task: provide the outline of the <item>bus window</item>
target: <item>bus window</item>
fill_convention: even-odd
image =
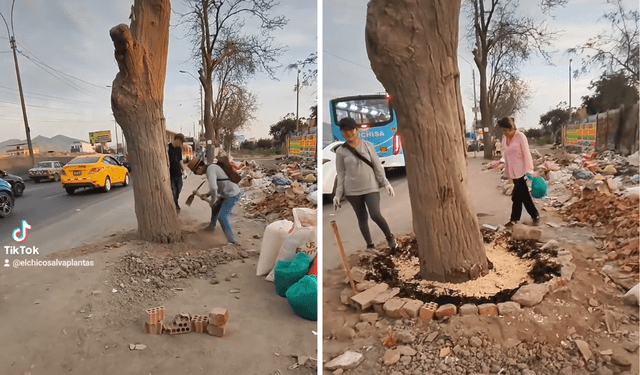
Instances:
[[[337,100],[333,102],[335,115],[334,122],[337,124],[342,118],[349,117],[355,120],[358,125],[366,125],[370,128],[372,128],[386,125],[392,121],[393,117],[389,102],[384,96],[377,96],[373,97],[346,98],[343,100]]]

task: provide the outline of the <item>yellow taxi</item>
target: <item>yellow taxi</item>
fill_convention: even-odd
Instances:
[[[83,188],[101,188],[105,192],[110,191],[113,184],[122,184],[122,186],[128,186],[130,177],[127,168],[114,158],[108,155],[87,155],[77,157],[66,164],[62,170],[61,177],[62,186],[70,196],[76,189]]]

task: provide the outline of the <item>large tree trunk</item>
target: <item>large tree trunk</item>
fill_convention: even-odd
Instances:
[[[479,69],[480,83],[480,101],[481,121],[483,129],[484,157],[486,159],[493,159],[492,150],[491,134],[493,133],[492,121],[489,104],[487,82],[487,67],[486,56],[485,56]]]
[[[163,108],[163,97],[168,47],[170,8],[170,0],[135,0],[131,18],[131,27],[121,24],[111,29],[110,34],[115,46],[115,56],[119,69],[112,86],[111,103],[114,116],[124,133],[132,161],[135,166],[132,179],[138,230],[143,240],[165,243],[177,242],[183,240],[170,188]]]
[[[461,1],[441,0],[398,1],[394,0],[372,0],[368,6],[366,33],[367,52],[375,74],[390,95],[398,117],[399,131],[402,135],[413,218],[413,225],[419,245],[420,275],[423,279],[453,282],[462,282],[486,273],[488,266],[478,222],[468,193],[464,138],[464,116],[459,85],[459,73],[457,64],[458,24]]]

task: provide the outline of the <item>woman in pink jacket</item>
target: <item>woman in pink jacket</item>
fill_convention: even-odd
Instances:
[[[525,175],[533,172],[533,161],[530,153],[526,136],[521,132],[516,129],[515,123],[513,118],[506,117],[498,121],[498,125],[501,129],[504,135],[502,147],[502,151],[505,161],[505,176],[513,180],[514,186],[512,197],[512,208],[510,220],[505,226],[510,228],[519,221],[521,217],[523,205],[533,220],[533,226],[539,225],[539,214],[533,202],[525,179]]]

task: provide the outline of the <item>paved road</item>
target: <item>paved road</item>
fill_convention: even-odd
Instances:
[[[470,192],[473,203],[481,224],[487,223],[495,225],[502,225],[508,221],[511,207],[510,197],[504,196],[498,188],[500,177],[495,171],[482,171],[484,160],[478,152],[478,156],[474,158],[472,153],[467,160]],[[334,211],[331,203],[325,201],[323,208],[323,270],[333,269],[341,264],[333,233],[330,224],[330,220],[336,220],[346,252],[350,254],[365,247],[365,243],[360,233],[354,212],[346,200],[338,211]],[[395,197],[390,197],[381,189],[381,210],[393,233],[398,234],[413,233],[412,214],[408,191],[408,185],[405,173],[387,172],[388,177],[396,193]],[[376,224],[369,220],[370,228],[375,244],[384,241],[384,236]]]
[[[78,245],[85,241],[91,240],[116,230],[135,228],[135,216],[133,204],[133,190],[131,186],[126,187],[114,186],[108,194],[95,190],[80,190],[71,196],[66,193],[59,182],[45,182],[38,184],[28,181],[24,196],[16,199],[14,210],[9,217],[0,220],[0,253],[5,254],[4,246],[11,245],[39,246],[41,255],[53,252]],[[32,228],[25,242],[18,244],[12,238],[12,232],[22,224],[22,220],[26,220]]]

